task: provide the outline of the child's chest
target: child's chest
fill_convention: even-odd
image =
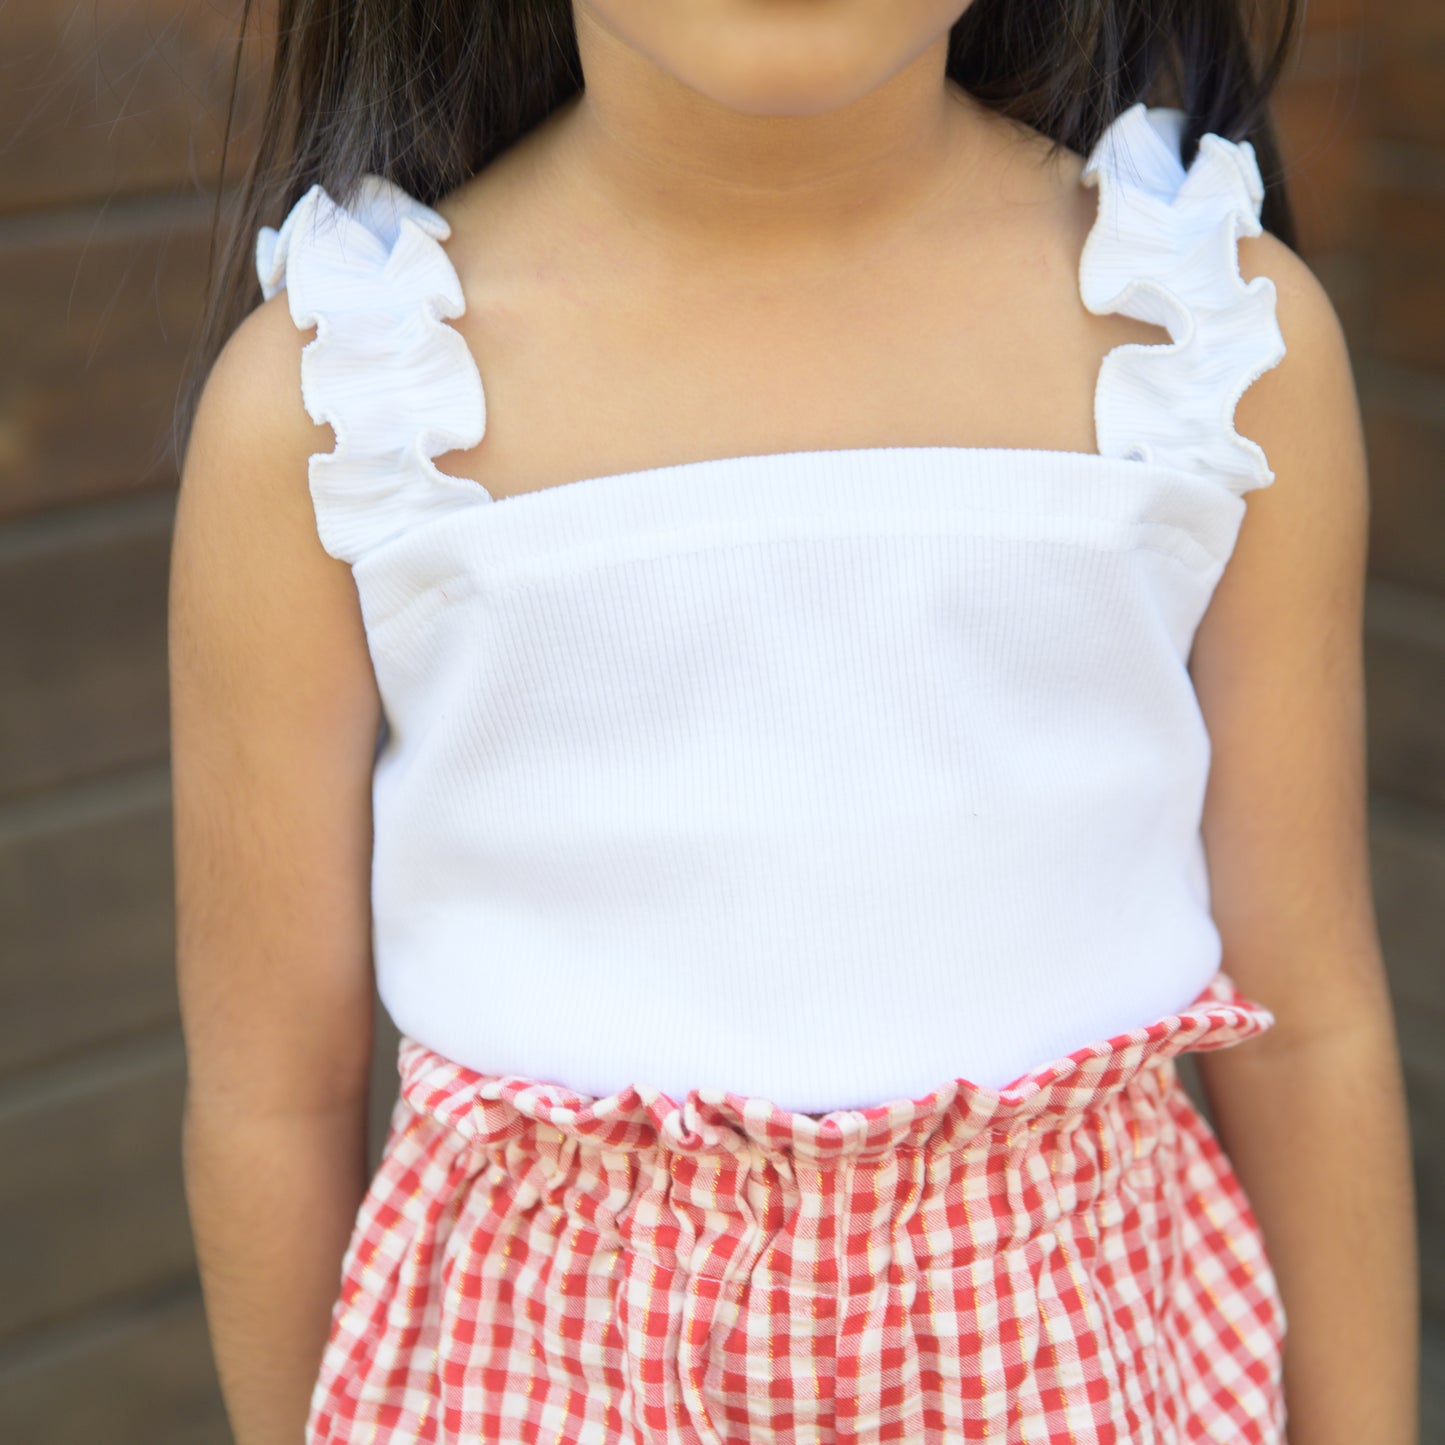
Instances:
[[[477,447],[436,457],[440,470],[479,481],[497,499],[573,481],[711,458],[842,448],[905,446],[1012,447],[1095,453],[1094,388],[1104,353],[1122,343],[1168,340],[1161,329],[1120,315],[1094,316],[1079,300],[1077,264],[1089,215],[999,223],[986,234],[957,243],[929,236],[867,264],[826,263],[746,270],[653,268],[623,255],[541,247],[532,266],[455,248],[469,307],[455,322],[478,364],[486,394],[486,433]]]

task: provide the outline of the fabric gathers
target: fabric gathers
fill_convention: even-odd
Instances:
[[[635,1087],[600,1100],[530,1080],[478,1075],[405,1038],[399,1056],[401,1087],[383,1160],[358,1214],[308,1423],[308,1445],[379,1439],[398,1442],[567,1442],[584,1445],[735,1445],[803,1441],[843,1445],[942,1445],[987,1440],[1032,1445],[1164,1445],[1202,1439],[1280,1445],[1284,1417],[1279,1373],[1284,1311],[1251,1209],[1219,1146],[1177,1081],[1173,1060],[1183,1051],[1227,1048],[1268,1028],[1271,1017],[1220,977],[1186,1010],[1033,1071],[1002,1092],[959,1082],[877,1108],[804,1116],[735,1094],[712,1091],[677,1100]]]

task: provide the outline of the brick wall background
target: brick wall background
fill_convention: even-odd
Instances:
[[[12,0],[0,12],[0,374],[0,1158],[0,1437],[33,1445],[181,1445],[226,1441],[183,1207],[178,1144],[183,1065],[174,990],[164,602],[176,476],[150,459],[168,418],[203,285],[207,226],[238,0],[182,7],[155,0]],[[1367,612],[1372,846],[1377,897],[1407,1058],[1424,1229],[1428,1439],[1445,1438],[1445,705],[1445,18],[1438,0],[1402,0],[1366,11],[1361,0],[1314,4],[1306,36],[1278,105],[1307,258],[1332,293],[1349,335],[1368,428],[1373,484],[1372,575]],[[395,1033],[378,1026],[373,1151],[393,1092]]]

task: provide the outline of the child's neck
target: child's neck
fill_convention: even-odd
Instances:
[[[576,23],[586,88],[556,114],[559,173],[638,227],[720,251],[765,249],[778,256],[827,242],[872,252],[872,241],[955,191],[985,156],[995,125],[988,114],[945,76],[945,37],[869,91],[846,103],[817,97],[818,110],[773,114],[760,108],[778,98],[760,95],[751,111],[718,101],[692,88],[596,21],[579,5]]]

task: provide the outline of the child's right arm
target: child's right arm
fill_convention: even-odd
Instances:
[[[212,1343],[237,1445],[299,1445],[350,1232],[367,1180],[365,1105],[373,1025],[370,920],[371,781],[380,708],[350,568],[320,547],[307,481],[307,457],[334,445],[331,428],[313,423],[300,403],[299,350],[311,334],[296,330],[282,293],[253,312],[237,329],[207,378],[185,455],[171,558],[169,629],[178,978],[188,1068],[183,1133],[184,1176]]]

